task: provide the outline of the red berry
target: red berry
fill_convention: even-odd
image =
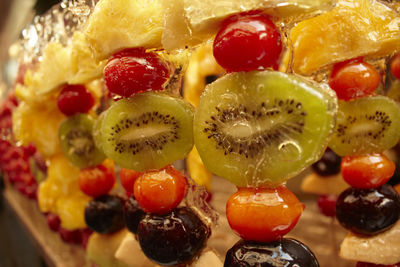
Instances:
[[[248,71],[267,68],[271,67],[277,69],[282,51],[281,34],[268,15],[261,13],[258,11],[254,11],[233,16],[224,21],[221,28],[215,38],[213,48],[213,54],[218,63],[229,72],[242,71]]]
[[[58,231],[59,227],[60,229],[61,221],[58,215],[50,213],[46,215],[47,223],[49,227],[52,231]]]
[[[392,58],[390,67],[391,69],[392,74],[398,79],[400,79],[400,54],[397,54]]]
[[[331,73],[329,83],[330,87],[335,91],[339,99],[347,101],[356,98],[371,95],[374,93],[378,86],[381,78],[377,70],[371,65],[365,62],[360,58],[350,60],[346,61],[335,64]]]
[[[150,171],[145,173],[136,180],[134,186],[134,196],[141,208],[146,212],[160,214],[164,214],[177,207],[184,197],[187,191],[188,185],[187,179],[177,170],[171,166],[167,166],[167,167],[158,171]]]
[[[72,243],[79,244],[82,242],[82,238],[81,233],[79,229],[75,230],[70,230],[60,227],[58,230],[58,232],[62,240],[67,243]]]
[[[101,164],[97,166],[81,170],[78,176],[78,180],[79,186],[82,192],[92,197],[96,197],[107,194],[111,190],[114,185],[116,179],[115,174],[114,165],[111,161],[107,160]]]
[[[80,113],[86,113],[93,107],[94,103],[94,98],[91,93],[87,90],[85,86],[81,85],[66,85],[62,90],[59,95],[57,99],[57,104],[60,111],[67,116],[71,116]]]
[[[134,94],[150,90],[154,90],[155,91],[163,89],[163,85],[167,80],[170,75],[170,70],[168,64],[161,59],[157,54],[150,52],[146,52],[144,48],[131,48],[119,52],[113,55],[104,69],[104,77],[107,88],[111,92],[124,97],[129,97]]]
[[[387,182],[393,175],[396,167],[394,162],[387,157],[383,154],[373,154],[375,155],[351,156],[347,156],[342,158],[341,167],[341,171],[343,179],[351,186],[357,188],[370,189],[379,187]]]
[[[335,195],[323,195],[318,198],[317,203],[319,209],[322,214],[329,217],[335,217],[336,215],[336,204],[337,196]]]
[[[81,229],[81,244],[84,249],[86,249],[87,245],[88,242],[90,237],[93,232],[93,231],[87,228],[83,229]]]
[[[143,174],[143,172],[139,172],[127,169],[121,168],[120,175],[120,180],[122,185],[127,192],[131,193],[133,192],[134,184],[137,178]]]
[[[243,239],[248,241],[267,242],[271,242],[279,239],[290,231],[297,223],[301,214],[304,209],[304,205],[299,201],[295,195],[284,186],[280,186],[276,188],[241,188],[228,199],[226,206],[226,213],[228,221],[232,229]]]

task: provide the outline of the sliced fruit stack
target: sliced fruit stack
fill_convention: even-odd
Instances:
[[[230,72],[207,86],[201,97],[196,111],[194,123],[194,140],[199,153],[208,170],[230,181],[238,187],[238,191],[229,198],[226,207],[227,218],[231,228],[243,239],[228,251],[224,266],[281,266],[285,265],[308,266],[320,266],[314,255],[304,244],[296,240],[283,238],[296,224],[305,206],[282,183],[292,177],[317,160],[327,144],[327,139],[334,127],[334,117],[336,110],[336,98],[333,94],[297,76],[272,71],[278,64],[282,50],[281,34],[268,15],[257,11],[253,11],[231,16],[225,20],[214,41],[213,53],[218,63]],[[243,50],[244,45],[254,49]]]

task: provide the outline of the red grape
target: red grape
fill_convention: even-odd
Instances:
[[[57,99],[57,104],[60,111],[67,116],[71,116],[80,113],[86,113],[93,107],[94,103],[94,98],[91,93],[87,90],[85,86],[81,85],[66,85],[62,90],[59,95]]]

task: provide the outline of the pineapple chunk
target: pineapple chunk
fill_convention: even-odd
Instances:
[[[143,267],[152,266],[152,264],[150,260],[146,257],[141,249],[139,242],[136,240],[135,236],[131,233],[127,233],[122,241],[115,254],[115,258],[123,262],[132,267]]]
[[[119,247],[122,241],[129,232],[125,229],[112,234],[102,235],[104,234],[93,233],[89,238],[86,250],[86,255],[89,260],[93,262],[99,267],[128,267],[128,265],[114,257],[115,253]]]
[[[73,230],[87,227],[84,218],[84,212],[86,204],[92,199],[79,191],[73,195],[64,196],[57,199],[56,208],[61,221],[61,226],[66,229]]]
[[[295,72],[308,75],[314,73],[320,68],[336,62],[367,55],[374,57],[385,56],[400,50],[400,18],[397,13],[378,1],[374,0],[339,0],[337,7],[329,12],[301,22],[296,25],[289,34],[293,44],[293,68]]]
[[[391,265],[400,262],[400,219],[396,224],[387,231],[371,237],[363,237],[351,233],[347,235],[341,245],[340,252],[340,256],[345,259],[357,261],[368,262],[376,264]]]
[[[64,119],[65,117],[57,108],[55,101],[54,101],[42,106],[32,106],[25,103],[24,102],[20,103],[13,113],[13,132],[16,139],[21,142],[22,145],[26,145],[32,142],[37,147],[38,151],[42,153],[45,158],[48,158],[60,152],[60,145],[58,135],[58,129],[60,124]]]
[[[207,170],[202,161],[197,150],[194,146],[193,149],[188,155],[186,161],[187,167],[191,177],[196,183],[197,184],[201,186],[205,186],[210,192],[211,188],[211,185],[212,173]]]
[[[338,195],[350,186],[345,182],[340,174],[326,177],[321,177],[314,173],[312,173],[304,178],[302,182],[301,187],[302,191],[309,193],[320,195],[328,195],[332,194],[334,195]]]
[[[166,1],[165,5],[166,13],[165,30],[163,34],[163,42],[164,48],[168,49],[181,48],[185,45],[199,43],[213,36],[217,31],[222,20],[231,15],[236,13],[258,9],[262,10],[270,15],[282,18],[304,16],[312,16],[331,9],[334,6],[335,0],[237,0],[233,1],[223,0],[204,0],[200,1],[192,0],[177,0],[173,1]]]
[[[164,15],[162,7],[161,0],[101,0],[96,6],[94,11],[89,18],[86,27],[83,31],[87,38],[90,46],[93,50],[95,60],[101,60],[106,59],[110,55],[119,50],[130,47],[137,47],[156,48],[161,47],[161,38],[163,27],[163,19]]]

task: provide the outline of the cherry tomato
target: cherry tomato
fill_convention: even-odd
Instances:
[[[138,172],[133,170],[121,168],[120,175],[120,180],[122,185],[127,192],[131,193],[133,192],[134,184],[137,178],[143,174],[143,172]]]
[[[81,170],[78,176],[78,183],[81,190],[85,194],[93,197],[97,197],[106,194],[113,188],[116,178],[114,166],[113,161],[106,159],[103,163],[97,166]]]
[[[67,116],[71,116],[80,113],[86,113],[93,107],[94,103],[94,99],[91,93],[87,90],[85,86],[81,85],[66,85],[62,90],[58,96],[57,100],[57,104],[60,111]]]
[[[269,242],[277,240],[289,232],[297,223],[301,214],[304,209],[304,205],[300,202],[295,195],[284,186],[280,186],[276,188],[267,188],[263,189],[251,188],[241,188],[227,200],[226,211],[228,221],[232,229],[242,238],[248,241]]]
[[[144,48],[129,48],[114,54],[111,58],[104,69],[104,77],[106,85],[109,91],[113,93],[124,97],[128,97],[134,94],[150,90],[154,90],[155,91],[163,89],[162,85],[166,82],[170,75],[170,69],[167,63],[162,60],[157,54],[150,52],[146,52]]]
[[[374,155],[351,156],[347,156],[342,158],[341,169],[342,177],[347,183],[353,187],[367,189],[376,188],[386,183],[393,175],[396,167],[394,162],[392,161],[383,154],[372,154]]]
[[[184,197],[188,187],[188,180],[180,172],[171,166],[167,166],[166,168],[156,171],[152,171],[146,172],[135,181],[134,188],[134,195],[140,207],[145,211],[149,213],[164,214],[177,207]]]
[[[331,73],[329,83],[330,87],[335,91],[339,99],[344,100],[349,100],[360,97],[371,95],[375,92],[380,82],[381,77],[378,72],[373,66],[368,63],[364,62],[361,58],[358,58],[342,62],[335,64]]]
[[[218,63],[229,72],[242,71],[248,71],[267,68],[271,67],[277,70],[282,49],[281,34],[268,15],[264,14],[259,11],[253,11],[233,16],[225,20],[215,38],[213,46],[213,54]]]
[[[396,54],[392,59],[391,61],[390,68],[393,75],[398,79],[400,79],[400,54]]]

